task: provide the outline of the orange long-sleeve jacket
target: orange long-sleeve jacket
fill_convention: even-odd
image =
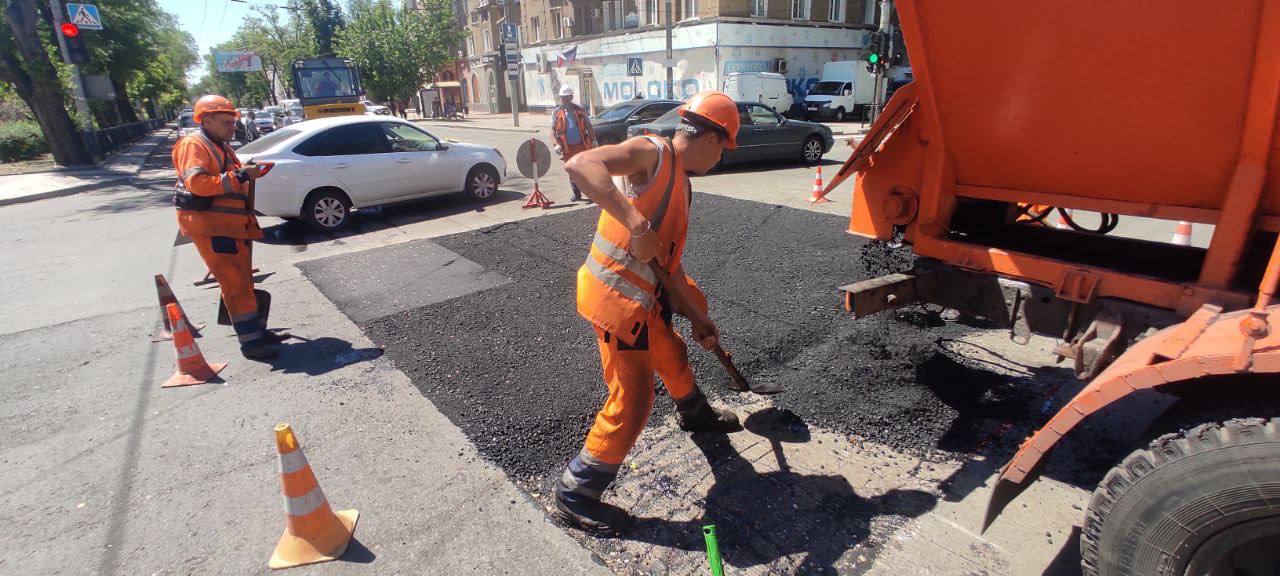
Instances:
[[[253,184],[239,176],[240,162],[234,151],[224,143],[216,143],[199,130],[182,138],[175,144],[172,155],[178,178],[174,200],[180,232],[188,236],[224,236],[242,239],[260,239],[263,235],[252,209]]]

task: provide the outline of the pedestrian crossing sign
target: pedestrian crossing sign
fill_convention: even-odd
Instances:
[[[67,3],[67,13],[71,23],[75,24],[82,29],[99,30],[103,29],[102,21],[97,6],[92,4]]]
[[[643,69],[642,58],[638,57],[628,57],[627,62],[627,75],[634,77],[643,76]]]

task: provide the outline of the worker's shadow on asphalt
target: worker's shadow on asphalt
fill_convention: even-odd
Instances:
[[[724,433],[697,434],[692,439],[709,463],[715,481],[701,504],[705,514],[702,520],[674,522],[659,518],[639,518],[628,539],[691,551],[705,550],[701,527],[707,524],[716,524],[721,555],[727,563],[739,569],[772,563],[786,556],[803,555],[793,572],[799,574],[834,574],[845,571],[847,559],[838,570],[835,566],[848,551],[869,539],[872,522],[879,517],[914,518],[932,510],[937,497],[919,490],[894,489],[875,497],[860,496],[844,476],[795,473],[787,462],[782,444],[809,442],[808,426],[793,412],[771,408],[751,415],[744,424],[749,431],[769,439],[779,470],[762,473],[733,446]],[[877,548],[872,546],[859,551],[858,565],[867,565],[874,559]]]
[[[303,373],[313,376],[318,376],[349,365],[372,360],[381,357],[385,352],[380,348],[354,348],[350,342],[338,338],[324,337],[309,339],[302,336],[295,336],[279,345],[279,356],[267,361],[273,371],[278,371],[286,374]]]

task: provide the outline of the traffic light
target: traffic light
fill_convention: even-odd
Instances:
[[[887,64],[886,59],[887,38],[883,32],[876,31],[869,34],[866,48],[868,52],[866,58],[868,71],[873,73],[884,70]]]
[[[61,25],[60,29],[66,48],[66,62],[69,64],[84,64],[89,62],[89,52],[83,35],[79,27],[75,23],[67,22]]]

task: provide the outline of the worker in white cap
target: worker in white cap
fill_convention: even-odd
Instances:
[[[552,126],[555,152],[566,162],[580,152],[593,148],[597,145],[595,134],[586,111],[573,102],[574,94],[572,87],[566,83],[560,86],[559,95],[561,103],[552,113]],[[584,200],[577,186],[570,182],[574,201]]]

